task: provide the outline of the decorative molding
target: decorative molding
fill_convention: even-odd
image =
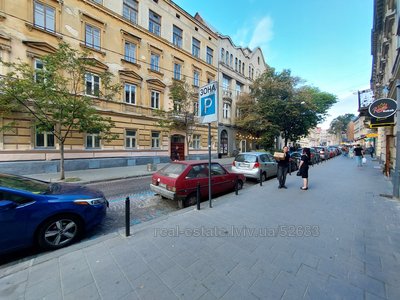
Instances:
[[[24,43],[28,48],[27,53],[29,58],[30,57],[34,57],[39,55],[55,53],[57,50],[57,48],[53,46],[46,42],[32,41],[23,41],[23,45]]]
[[[123,29],[120,30],[120,31],[123,35],[136,40],[139,42],[143,39],[142,38],[126,31]]]
[[[131,70],[119,70],[119,74],[120,76],[124,76],[130,78],[141,81],[143,81],[143,78],[135,72]]]
[[[164,84],[161,80],[157,79],[149,79],[145,81],[148,83],[146,84],[150,85],[164,89],[165,87],[166,89],[166,84]]]
[[[93,58],[87,57],[89,58],[84,58],[82,59],[89,62],[89,67],[95,67],[101,69],[105,71],[108,70],[108,66],[95,58]]]

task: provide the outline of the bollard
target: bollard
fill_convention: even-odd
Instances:
[[[125,200],[125,218],[126,232],[126,236],[130,236],[130,199],[128,196]]]
[[[262,171],[260,168],[260,173],[258,174],[260,174],[259,178],[260,186],[262,186],[262,178],[263,176]]]
[[[238,178],[236,175],[235,182],[235,194],[238,195]]]
[[[196,196],[197,206],[197,210],[200,210],[200,184],[199,182],[197,183]]]

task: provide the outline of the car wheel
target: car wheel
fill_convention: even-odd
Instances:
[[[238,180],[238,190],[244,189],[243,188],[243,181],[242,180]]]
[[[38,231],[37,237],[37,241],[39,246],[44,249],[58,249],[66,246],[71,244],[77,240],[81,233],[83,229],[83,225],[79,218],[72,215],[60,215],[49,219],[41,225]]]
[[[191,206],[197,204],[197,195],[195,193],[191,193],[193,194],[188,195],[186,199],[185,200],[184,206],[186,207]]]

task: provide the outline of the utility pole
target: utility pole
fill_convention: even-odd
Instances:
[[[397,102],[396,115],[396,157],[395,168],[393,177],[392,181],[393,185],[393,197],[398,198],[399,198],[399,192],[400,170],[400,108],[400,81],[398,78],[396,81],[396,98]]]

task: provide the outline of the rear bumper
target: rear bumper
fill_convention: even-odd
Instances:
[[[169,191],[162,187],[154,185],[155,184],[150,184],[150,189],[155,193],[160,195],[165,198],[173,200],[177,200],[177,197],[176,192]]]
[[[259,179],[260,174],[259,171],[260,170],[259,168],[250,170],[242,169],[240,169],[234,166],[232,166],[231,171],[236,174],[242,174],[246,177],[250,178]]]

